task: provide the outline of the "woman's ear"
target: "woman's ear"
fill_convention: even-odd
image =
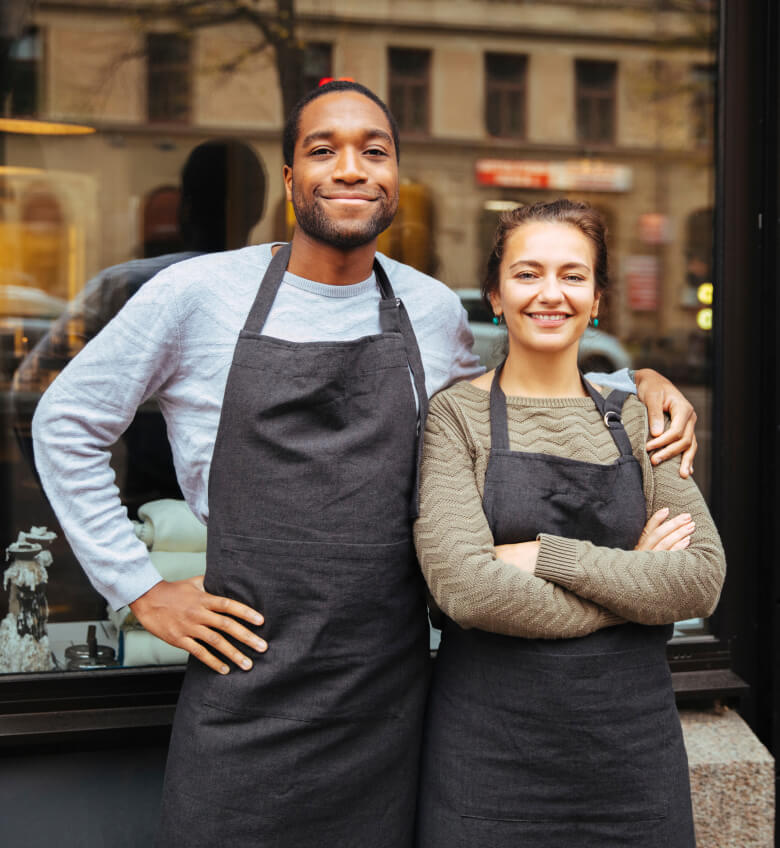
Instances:
[[[501,301],[499,292],[495,290],[489,291],[488,298],[494,313],[497,316],[502,314],[503,310],[501,306]]]
[[[592,319],[597,317],[598,313],[601,295],[601,292],[597,292],[594,299],[594,303],[591,310],[590,316]]]

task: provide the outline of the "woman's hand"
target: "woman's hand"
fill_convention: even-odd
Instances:
[[[680,476],[686,479],[693,471],[693,461],[698,448],[694,428],[697,417],[692,405],[678,389],[667,379],[652,369],[642,369],[635,372],[634,377],[637,389],[637,396],[647,407],[651,435],[654,437],[647,444],[647,451],[654,451],[651,461],[655,465],[682,453]],[[671,419],[670,428],[664,431],[664,412],[669,412]]]
[[[533,574],[535,569],[537,557],[540,545],[540,541],[531,541],[522,543],[508,544],[495,546],[495,551],[498,558],[512,565],[525,572]]]
[[[690,538],[695,528],[695,524],[691,519],[690,514],[684,513],[672,518],[668,518],[669,508],[663,508],[655,513],[648,521],[634,550],[649,551],[673,551],[686,549],[690,543]]]
[[[228,659],[244,670],[252,668],[252,661],[231,644],[222,633],[227,634],[262,654],[267,648],[267,643],[235,619],[239,618],[258,626],[263,624],[263,616],[255,610],[237,601],[205,592],[202,575],[184,580],[158,583],[130,604],[130,608],[145,629],[172,645],[182,648],[218,673],[227,674],[230,668],[223,659]],[[205,647],[205,643],[222,656],[217,656]]]

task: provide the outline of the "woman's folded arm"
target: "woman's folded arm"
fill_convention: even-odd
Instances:
[[[432,403],[426,427],[421,482],[420,516],[415,525],[415,541],[422,570],[434,600],[446,615],[464,628],[477,628],[498,633],[529,638],[567,638],[586,635],[604,627],[622,623],[622,618],[564,588],[536,575],[527,573],[496,557],[493,538],[484,513],[468,438],[460,421],[444,398],[438,396]]]

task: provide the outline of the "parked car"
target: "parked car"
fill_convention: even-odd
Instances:
[[[506,331],[504,325],[494,325],[492,311],[486,306],[478,289],[459,289],[458,293],[469,318],[469,324],[474,336],[474,351],[479,356],[482,363],[488,369],[495,367],[504,357],[506,344]],[[578,362],[583,372],[610,372],[633,366],[628,352],[616,338],[592,327],[587,327],[580,344]]]

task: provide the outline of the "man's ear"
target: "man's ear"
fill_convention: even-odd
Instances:
[[[285,186],[286,193],[286,197],[287,201],[292,202],[292,168],[287,165],[283,165],[283,178]]]

